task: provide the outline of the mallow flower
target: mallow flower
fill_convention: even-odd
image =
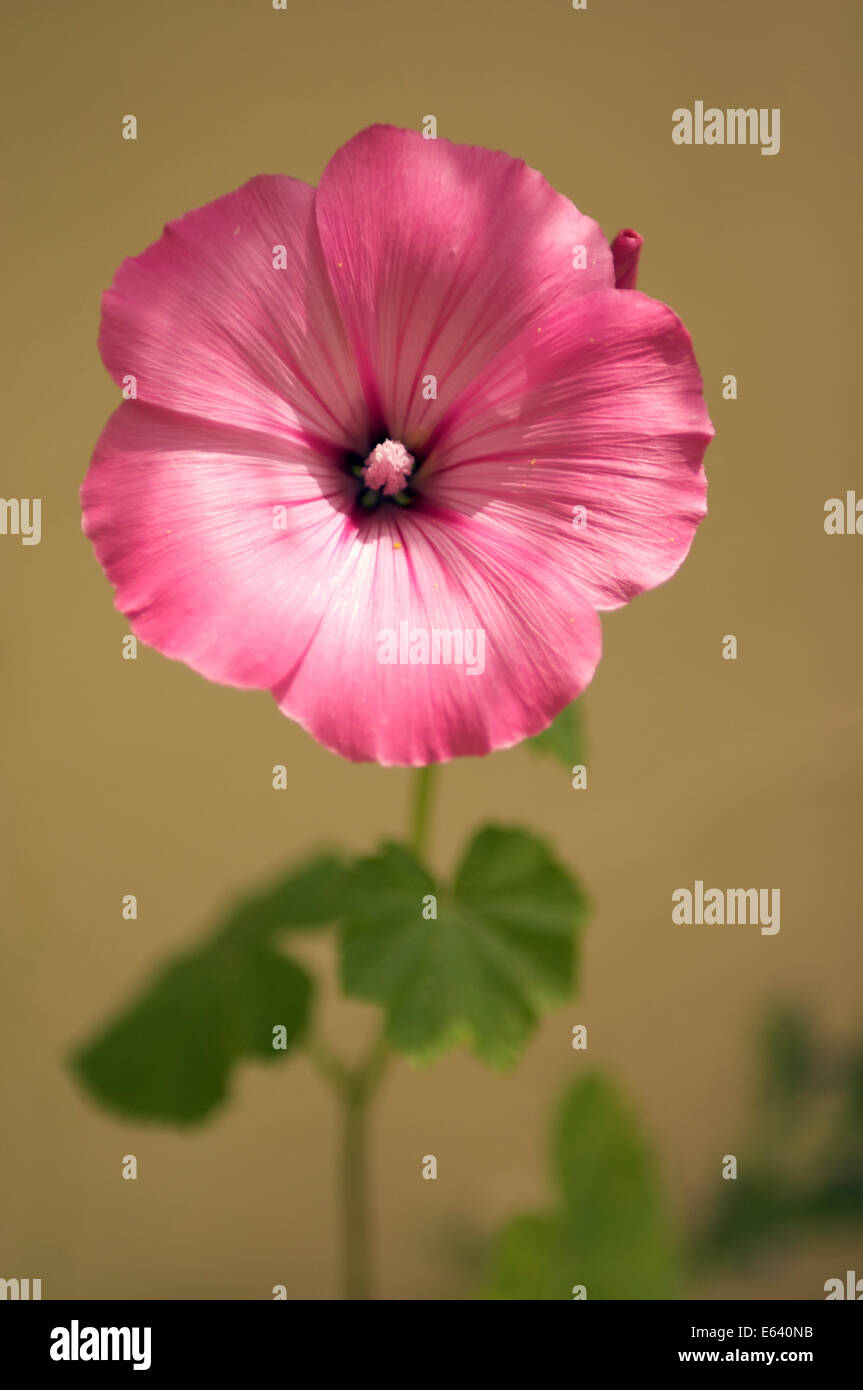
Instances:
[[[668,579],[683,561],[706,507],[702,457],[712,434],[689,334],[670,308],[633,289],[641,237],[627,230],[610,247],[599,227],[520,159],[383,125],[361,131],[333,155],[316,188],[284,175],[266,175],[169,224],[156,244],[122,264],[104,298],[99,351],[125,397],[100,436],[82,491],[84,529],[137,638],[216,682],[271,691],[281,709],[328,748],[352,760],[415,766],[505,748],[541,731],[589,684],[600,657],[599,614]]]

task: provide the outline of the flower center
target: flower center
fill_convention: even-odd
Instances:
[[[414,467],[415,459],[401,442],[387,438],[370,452],[362,467],[362,476],[367,488],[374,490],[382,490],[384,496],[392,497],[401,492]]]

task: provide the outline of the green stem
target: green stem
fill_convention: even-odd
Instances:
[[[331,1087],[342,1094],[346,1094],[351,1084],[351,1074],[349,1069],[328,1047],[320,1038],[311,1037],[306,1044],[306,1053],[320,1074]]]
[[[368,1211],[368,1121],[371,1101],[377,1091],[392,1054],[382,1034],[370,1049],[364,1060],[350,1074],[344,1094],[342,1153],[342,1184],[344,1248],[344,1298],[350,1300],[368,1300],[370,1296],[370,1227]]]
[[[367,1125],[368,1113],[362,1092],[347,1095],[343,1114],[342,1181],[344,1260],[344,1286],[343,1295],[346,1300],[367,1300],[369,1296],[369,1236],[367,1174]]]
[[[437,769],[435,765],[431,764],[419,769],[414,786],[412,813],[411,845],[417,857],[422,858],[425,850],[432,790]]]
[[[306,1045],[309,1057],[322,1076],[342,1100],[342,1151],[341,1160],[344,1284],[344,1297],[349,1300],[366,1300],[370,1298],[370,1276],[369,1271],[370,1231],[368,1192],[368,1125],[370,1102],[376,1094],[391,1058],[391,1053],[383,1033],[371,1047],[363,1060],[352,1068],[335,1055],[320,1038],[311,1038]],[[430,765],[419,770],[415,781],[411,812],[411,846],[419,859],[425,852],[435,768]]]

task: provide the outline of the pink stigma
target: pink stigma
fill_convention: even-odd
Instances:
[[[369,489],[383,489],[384,496],[391,496],[401,491],[413,467],[415,460],[401,442],[387,439],[372,450],[363,466],[363,479]]]

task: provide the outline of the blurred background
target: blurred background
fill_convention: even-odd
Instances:
[[[818,1045],[806,1043],[806,1098],[793,1123],[808,1132],[807,1107],[836,1087],[837,1106],[853,1109],[860,1022],[861,537],[827,537],[823,503],[851,488],[863,496],[858,435],[859,7],[839,0],[321,0],[275,12],[269,0],[90,0],[17,7],[7,14],[1,94],[10,210],[5,264],[6,384],[3,496],[43,498],[43,537],[38,547],[0,536],[3,798],[0,1277],[42,1277],[44,1298],[268,1298],[283,1283],[290,1298],[338,1296],[337,1121],[332,1097],[300,1056],[279,1067],[243,1066],[233,1078],[231,1099],[207,1124],[188,1132],[131,1123],[99,1108],[69,1072],[68,1055],[140,988],[151,970],[192,943],[229,901],[325,841],[363,852],[404,827],[410,774],[342,763],[284,719],[269,696],[212,686],[180,665],[140,648],[137,661],[122,661],[123,618],[81,532],[77,492],[98,434],[118,395],[97,358],[98,300],[123,256],[143,250],[166,221],[241,184],[254,173],[286,172],[315,184],[333,150],[375,120],[417,128],[434,113],[440,136],[506,150],[539,169],[612,237],[622,226],[645,236],[639,287],[676,308],[692,333],[717,437],[707,453],[710,510],[688,561],[670,584],[604,619],[604,659],[583,703],[589,739],[589,790],[574,792],[565,769],[520,750],[446,767],[440,776],[430,858],[448,870],[470,832],[489,816],[543,833],[595,903],[585,936],[580,997],[547,1018],[517,1069],[493,1075],[462,1052],[423,1070],[400,1062],[381,1091],[373,1126],[375,1275],[380,1296],[396,1299],[463,1297],[480,1279],[487,1243],[512,1214],[544,1206],[549,1118],[565,1087],[598,1068],[627,1098],[655,1161],[680,1237],[693,1246],[718,1218],[719,1204],[739,1198],[743,1177],[800,1161],[785,1131],[758,1137],[765,1057],[763,1040],[777,1008],[793,1008]],[[753,1240],[717,1235],[710,1256],[691,1260],[685,1292],[693,1298],[823,1298],[823,1281],[863,1268],[853,1196],[799,1224],[732,1212]],[[757,929],[673,927],[670,895],[699,877],[708,885],[780,887],[781,933],[763,937]],[[699,100],[710,106],[781,107],[781,149],[674,146],[671,112]],[[298,950],[326,979],[323,1026],[346,1055],[363,1046],[376,1010],[339,1000],[324,935],[309,937]],[[816,1152],[814,1183],[829,1186],[837,1139]],[[735,1154],[737,1193],[721,1177],[722,1155]],[[288,790],[275,792],[270,777],[276,763],[288,766]],[[121,1181],[122,1155],[136,1154],[138,1180]],[[573,1052],[571,1029],[588,1025],[588,1052]],[[121,140],[121,118],[138,117],[138,141]],[[136,893],[137,922],[120,916],[123,894]],[[722,400],[722,376],[738,376],[738,400]],[[436,1182],[419,1177],[423,1154],[439,1161]],[[735,634],[737,662],[721,660],[722,637]],[[747,1247],[747,1260],[712,1256],[730,1246]]]

